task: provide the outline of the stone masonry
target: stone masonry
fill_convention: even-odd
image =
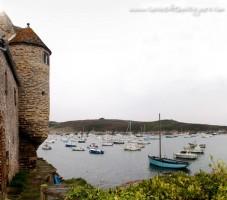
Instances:
[[[5,13],[0,13],[0,200],[5,198],[7,184],[20,169],[30,169],[35,167],[37,158],[36,151],[39,146],[46,138],[48,134],[49,114],[49,57],[51,52],[38,36],[30,27],[28,23],[26,28],[22,28],[14,26],[11,21]]]
[[[31,167],[35,164],[36,158],[36,150],[43,141],[47,136],[48,132],[49,112],[49,66],[43,63],[43,56],[44,50],[40,47],[30,46],[32,45],[17,44],[19,45],[12,45],[11,50],[14,60],[16,64],[18,75],[20,79],[21,86],[19,89],[19,125],[21,142],[20,145],[21,149],[20,160],[21,167],[25,168],[27,167]],[[25,155],[27,151],[29,154]]]
[[[14,77],[11,64],[8,61],[10,52],[4,49],[8,47],[0,48],[0,108],[0,181],[1,185],[0,190],[2,195],[4,196],[4,192],[6,188],[6,185],[18,171],[19,169],[19,146],[18,123],[18,85],[16,77]]]

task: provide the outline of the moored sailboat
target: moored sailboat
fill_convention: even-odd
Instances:
[[[189,165],[189,163],[188,162],[180,161],[174,159],[164,158],[162,157],[161,148],[161,128],[160,113],[159,116],[159,157],[157,156],[148,155],[150,165],[154,165],[154,166],[163,168],[178,169],[183,169],[188,167]]]

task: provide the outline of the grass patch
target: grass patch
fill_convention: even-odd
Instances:
[[[68,179],[63,181],[64,184],[76,186],[82,186],[89,185],[84,179],[80,178],[71,178],[73,179]]]

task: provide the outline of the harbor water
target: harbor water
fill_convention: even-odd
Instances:
[[[101,136],[92,135],[88,137],[86,143],[76,143],[78,146],[85,147],[86,151],[72,151],[72,148],[67,148],[62,140],[64,136],[56,135],[51,135],[47,140],[54,138],[55,142],[51,145],[53,150],[43,150],[41,145],[37,152],[38,156],[43,158],[46,160],[56,168],[58,173],[65,179],[76,178],[80,177],[84,179],[92,185],[104,188],[114,187],[128,182],[150,178],[158,174],[167,172],[169,171],[157,169],[150,166],[149,167],[148,154],[155,155],[159,155],[159,140],[149,140],[150,144],[144,145],[146,146],[139,151],[124,151],[124,145],[115,144],[112,146],[108,146],[100,147],[104,150],[104,154],[100,155],[90,154],[87,148],[88,145],[94,142],[101,145],[102,141]],[[173,159],[173,154],[178,152],[189,143],[206,144],[205,153],[200,155],[198,159],[194,161],[190,161],[190,165],[188,168],[188,173],[193,174],[199,171],[199,170],[210,171],[209,165],[211,161],[210,157],[212,156],[214,160],[222,160],[227,162],[227,135],[224,134],[220,135],[216,135],[208,138],[204,138],[200,135],[196,135],[195,137],[186,137],[183,135],[173,138],[168,138],[162,137],[162,155]]]

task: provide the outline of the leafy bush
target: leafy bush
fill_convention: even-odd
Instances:
[[[104,190],[95,188],[87,184],[80,186],[82,185],[73,186],[67,195],[66,200],[210,200],[227,200],[227,169],[226,165],[222,162],[218,161],[211,164],[212,172],[208,173],[201,171],[193,176],[180,172],[168,175],[156,176],[151,179],[142,181],[142,182],[125,187],[119,187],[114,189]]]

